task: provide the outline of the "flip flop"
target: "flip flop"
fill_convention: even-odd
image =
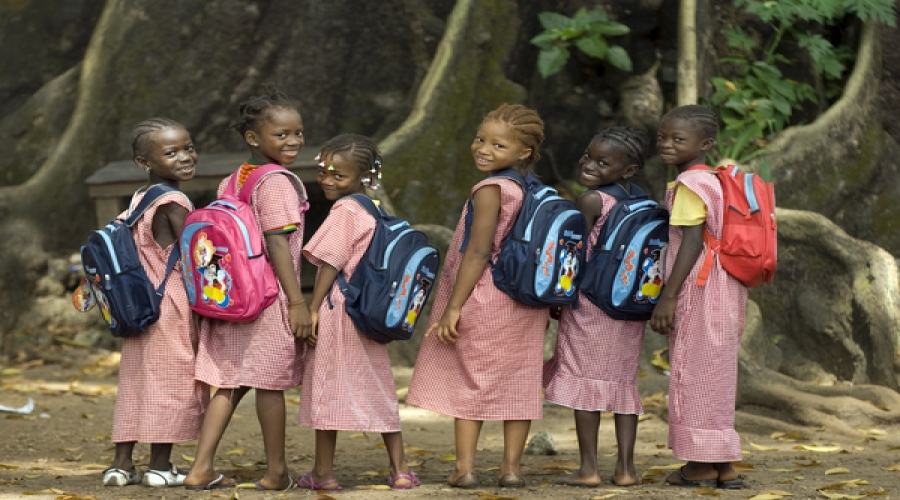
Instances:
[[[729,480],[721,480],[717,481],[717,488],[722,489],[735,490],[744,488],[744,482],[742,476],[738,476],[737,478]]]
[[[411,469],[408,474],[397,474],[392,476],[389,471],[388,476],[388,482],[392,489],[410,489],[421,485],[420,481]],[[396,481],[401,479],[405,479],[410,482],[406,484],[396,485]]]
[[[261,480],[255,481],[255,485],[257,490],[275,491],[287,491],[293,488],[297,487],[297,483],[295,483],[294,478],[288,473],[289,482],[287,486],[282,490],[270,489],[266,488],[261,485]]]
[[[221,473],[217,478],[204,485],[184,485],[185,489],[190,490],[204,490],[225,489],[232,488],[236,487],[236,484],[224,484],[225,476]]]
[[[498,483],[499,488],[523,488],[525,485],[525,480],[521,475],[513,473],[508,473],[499,478]]]
[[[677,483],[673,483],[666,480],[665,484],[670,486],[691,487],[705,487],[716,488],[718,484],[718,479],[700,480],[694,480],[685,477],[683,472],[684,466],[683,466],[676,471],[679,482]]]
[[[461,476],[454,481],[448,480],[448,485],[452,487],[464,489],[473,489],[478,488],[479,484],[478,478],[472,471]]]
[[[344,489],[336,483],[339,482],[334,478],[328,479],[318,483],[314,482],[312,471],[310,471],[302,475],[296,483],[297,487],[303,489],[307,489],[317,491],[341,491]],[[333,485],[330,487],[327,485]]]

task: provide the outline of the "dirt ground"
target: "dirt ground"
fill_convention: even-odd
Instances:
[[[746,478],[747,489],[730,491],[664,486],[663,477],[680,464],[666,447],[666,423],[652,412],[640,424],[635,458],[644,484],[620,489],[608,481],[616,460],[612,418],[604,418],[601,426],[600,461],[603,486],[587,489],[551,485],[554,478],[577,465],[577,447],[570,410],[547,403],[543,420],[534,422],[531,432],[550,431],[559,449],[558,456],[524,456],[523,467],[528,486],[520,491],[495,487],[502,446],[502,428],[499,422],[485,423],[476,464],[483,489],[474,491],[452,490],[443,482],[452,469],[453,437],[452,419],[417,408],[400,404],[408,457],[424,486],[405,492],[364,488],[383,487],[388,460],[378,435],[342,433],[339,437],[336,470],[345,491],[328,495],[299,490],[272,493],[245,489],[192,492],[179,488],[156,489],[140,486],[117,488],[100,486],[100,471],[112,462],[113,448],[110,439],[116,382],[116,354],[83,354],[69,364],[4,366],[0,374],[0,405],[19,407],[34,399],[34,410],[29,416],[0,412],[0,500],[23,498],[86,499],[214,498],[251,500],[264,498],[375,499],[450,498],[464,499],[591,499],[632,498],[665,499],[713,495],[736,499],[900,497],[900,427],[865,429],[863,438],[832,435],[827,428],[811,432],[809,436],[757,435],[743,432],[744,460],[738,466]],[[251,397],[240,405],[217,453],[217,468],[242,483],[259,479],[265,466],[260,432]],[[312,466],[313,430],[296,426],[299,388],[288,392],[288,464],[297,475]],[[175,446],[172,462],[187,469],[195,452],[195,442]],[[135,457],[141,469],[149,459],[149,446],[138,445]],[[408,384],[410,369],[395,370],[399,389]],[[664,404],[660,394],[647,398],[648,409],[654,410]]]

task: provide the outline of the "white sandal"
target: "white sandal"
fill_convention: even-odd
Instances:
[[[126,470],[115,468],[109,468],[104,471],[102,482],[104,486],[123,486],[139,484],[142,478],[140,472],[133,470],[128,471]]]
[[[180,473],[175,465],[171,465],[171,470],[148,470],[144,475],[141,483],[146,486],[157,487],[182,486],[187,475]]]

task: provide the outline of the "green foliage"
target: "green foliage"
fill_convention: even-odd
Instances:
[[[538,58],[538,69],[542,76],[546,78],[559,72],[570,57],[569,47],[573,45],[588,56],[605,61],[615,67],[625,71],[632,71],[632,62],[626,51],[622,47],[608,43],[607,37],[619,36],[629,33],[629,27],[608,19],[606,13],[602,8],[589,11],[582,7],[570,18],[561,14],[550,12],[541,12],[538,17],[545,30],[530,41],[541,49]]]
[[[735,5],[770,25],[775,32],[762,46],[739,26],[725,32],[728,45],[740,52],[759,55],[744,57],[725,57],[720,61],[737,66],[737,77],[730,81],[723,78],[712,79],[716,90],[712,98],[713,104],[719,106],[722,122],[718,138],[719,150],[722,155],[740,161],[746,161],[756,156],[767,139],[790,125],[793,112],[800,109],[805,102],[818,103],[818,98],[814,89],[808,84],[784,78],[777,65],[792,63],[777,51],[782,41],[789,40],[808,53],[815,73],[822,80],[826,98],[832,98],[840,92],[841,80],[854,57],[849,47],[835,47],[822,35],[811,31],[809,27],[816,24],[826,27],[837,25],[848,15],[854,15],[863,21],[872,20],[895,26],[894,0],[734,0]]]

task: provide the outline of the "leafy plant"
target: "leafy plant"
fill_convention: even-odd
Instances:
[[[810,25],[835,26],[848,15],[854,15],[862,21],[873,20],[894,26],[896,22],[893,0],[734,0],[734,4],[773,27],[773,33],[762,47],[739,26],[725,32],[730,47],[749,54],[761,48],[761,55],[751,60],[744,57],[725,57],[720,60],[737,66],[737,76],[731,80],[715,77],[712,82],[716,89],[711,102],[720,107],[722,123],[718,139],[720,154],[744,162],[756,156],[767,139],[790,125],[793,112],[801,108],[805,102],[818,103],[820,97],[831,98],[839,92],[839,83],[854,56],[848,47],[835,47],[822,35],[809,30]],[[819,96],[811,85],[785,78],[776,65],[792,63],[777,51],[785,40],[789,40],[809,54],[815,76],[826,86],[825,95]]]
[[[538,17],[545,30],[532,39],[531,43],[537,45],[541,50],[538,57],[538,69],[542,76],[546,78],[559,72],[570,57],[569,47],[574,44],[580,51],[591,57],[606,61],[615,67],[627,71],[632,71],[632,61],[622,46],[612,45],[607,41],[607,37],[624,35],[630,32],[628,26],[609,20],[605,11],[601,8],[589,11],[582,7],[570,18],[561,14],[550,12],[541,12]]]

